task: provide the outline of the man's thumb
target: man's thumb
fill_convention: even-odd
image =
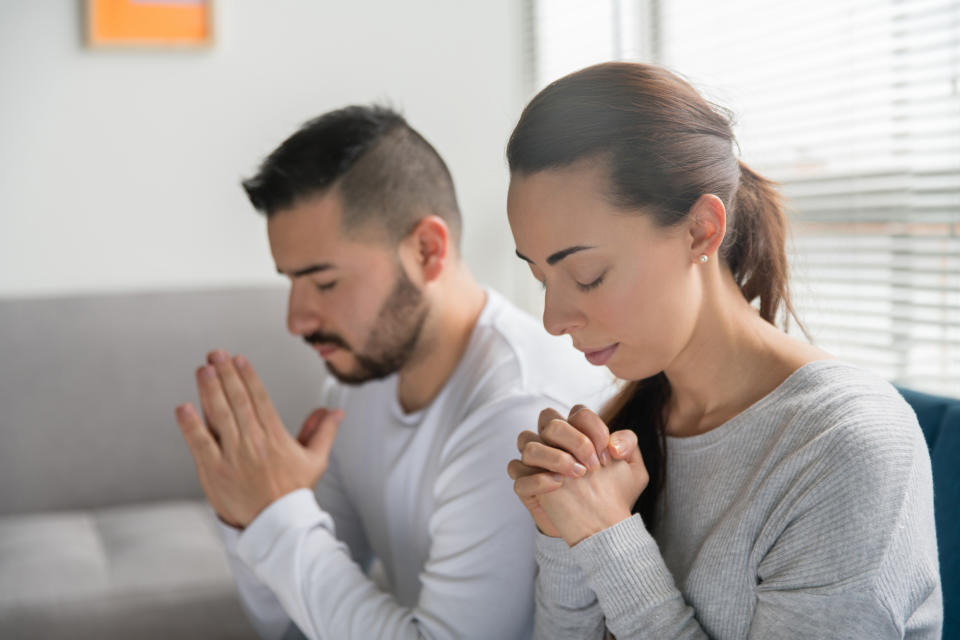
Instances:
[[[317,415],[321,410],[314,412],[307,420],[305,424],[301,442],[307,449],[316,454],[328,455],[332,446],[339,426],[344,416],[344,412],[339,409],[331,411],[325,410],[323,414]],[[311,422],[311,432],[306,434],[307,426]]]
[[[312,438],[323,419],[331,410],[322,407],[316,409],[310,413],[303,423],[300,431],[296,439],[301,445],[306,446],[310,439]]]

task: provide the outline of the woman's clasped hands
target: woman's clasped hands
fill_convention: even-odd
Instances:
[[[611,434],[607,426],[597,414],[581,405],[573,406],[567,418],[551,408],[540,412],[537,434],[526,430],[518,438],[519,460],[512,460],[508,466],[508,473],[515,482],[514,490],[529,511],[541,532],[552,537],[561,537],[571,546],[630,517],[634,504],[648,484],[649,477],[638,448],[636,435],[631,430],[620,430]]]

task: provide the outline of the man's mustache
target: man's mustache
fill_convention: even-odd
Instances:
[[[321,344],[336,346],[348,350],[350,349],[347,343],[339,335],[317,331],[308,335],[303,338],[307,343],[312,345]]]

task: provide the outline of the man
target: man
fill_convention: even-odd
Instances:
[[[361,638],[525,638],[532,630],[534,562],[531,523],[504,474],[520,431],[534,423],[542,406],[566,407],[604,392],[605,376],[495,293],[479,287],[459,257],[460,215],[450,174],[435,149],[394,112],[384,108],[355,106],[328,113],[306,124],[273,152],[244,187],[254,207],[267,216],[269,242],[278,271],[291,279],[287,329],[308,341],[324,360],[331,376],[323,392],[323,406],[308,417],[297,439],[287,434],[249,362],[217,350],[196,373],[203,416],[189,404],[177,407],[177,419],[193,455],[205,493],[224,524],[224,535],[244,604],[262,637]]]

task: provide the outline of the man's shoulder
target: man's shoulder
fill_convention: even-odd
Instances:
[[[549,335],[533,317],[518,308],[496,292],[488,291],[488,304],[479,320],[469,347],[457,372],[470,380],[472,389],[489,401],[517,395],[537,396],[570,405],[580,402],[594,406],[599,398],[606,398],[612,389],[613,378],[606,369],[592,366],[572,346],[568,338]]]

